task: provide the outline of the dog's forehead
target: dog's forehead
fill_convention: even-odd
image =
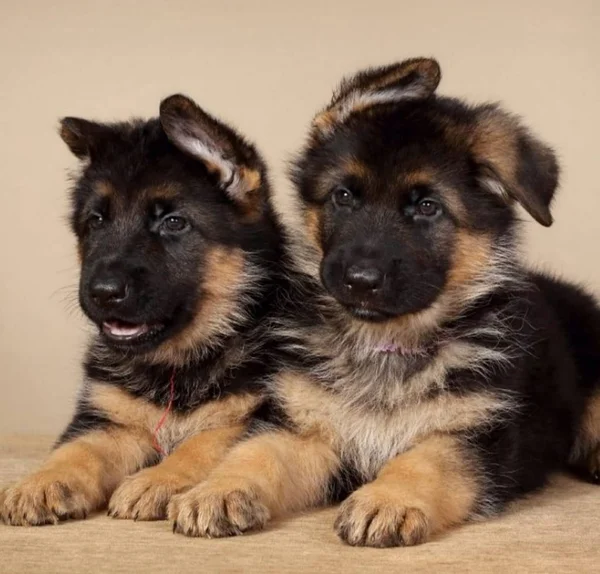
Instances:
[[[374,146],[369,149],[360,148],[347,153],[336,155],[334,165],[326,170],[326,179],[334,178],[341,182],[347,182],[369,188],[392,189],[400,191],[418,187],[439,186],[443,187],[458,185],[458,178],[468,166],[465,156],[446,150],[441,146],[428,145],[427,142],[415,142],[414,145],[401,145],[397,147],[383,146],[377,150]]]
[[[159,153],[151,154],[146,150],[134,149],[118,158],[103,159],[96,165],[91,165],[85,176],[86,183],[85,188],[92,191],[91,196],[126,204],[138,204],[156,200],[174,200],[182,197],[192,182],[196,185],[200,179],[194,170],[196,166],[191,162],[183,162],[178,155],[170,150]]]
[[[441,177],[446,172],[451,173],[465,164],[468,159],[467,147],[461,133],[453,128],[452,123],[444,114],[435,110],[419,108],[405,111],[393,110],[382,113],[358,115],[327,144],[329,157],[335,158],[335,163],[342,169],[351,167],[353,173],[369,173],[372,178],[401,180],[406,179],[408,184],[428,184],[434,176]]]
[[[83,178],[83,188],[91,191],[92,196],[124,202],[137,202],[141,200],[164,199],[173,199],[181,193],[191,179],[196,180],[198,169],[194,162],[184,157],[169,144],[162,132],[151,130],[152,124],[138,126],[134,126],[128,131],[123,128],[116,137],[99,150],[98,155],[85,171]]]
[[[93,180],[90,186],[93,198],[124,206],[138,206],[149,203],[174,201],[183,197],[184,187],[178,182],[174,180],[125,181],[108,177],[102,177]]]

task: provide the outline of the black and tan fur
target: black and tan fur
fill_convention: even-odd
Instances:
[[[286,342],[287,355],[273,381],[271,425],[255,424],[253,437],[233,448],[208,481],[173,499],[169,510],[177,530],[188,535],[227,536],[263,526],[270,517],[344,499],[334,528],[348,544],[379,547],[418,544],[453,525],[499,512],[508,502],[545,484],[550,473],[572,464],[598,479],[600,311],[591,297],[571,285],[529,271],[519,262],[516,201],[544,226],[552,223],[549,207],[558,183],[558,168],[553,152],[529,133],[518,120],[495,105],[469,107],[460,101],[435,95],[441,72],[435,60],[418,59],[363,72],[344,82],[330,104],[315,120],[308,143],[294,166],[298,220],[291,228],[291,294],[282,302],[278,333]]]
[[[107,125],[69,117],[61,122],[61,137],[83,164],[72,193],[71,226],[78,240],[81,269],[79,296],[82,309],[99,330],[90,343],[84,365],[85,376],[75,415],[42,468],[2,493],[0,516],[10,525],[52,524],[66,518],[80,518],[107,505],[111,516],[146,520],[164,518],[170,496],[202,481],[230,447],[245,432],[250,416],[263,404],[263,382],[268,373],[270,347],[261,324],[269,310],[280,256],[281,236],[272,209],[265,165],[254,147],[226,125],[204,112],[186,97],[177,95],[162,101],[159,119]],[[171,396],[171,379],[174,389],[170,413],[165,415]]]

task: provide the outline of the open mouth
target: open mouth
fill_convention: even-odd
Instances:
[[[150,340],[164,329],[164,325],[159,323],[150,324],[146,323],[135,324],[119,320],[110,320],[102,323],[101,328],[102,333],[111,341],[118,343],[129,343],[146,342]]]

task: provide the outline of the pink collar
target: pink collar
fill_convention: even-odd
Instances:
[[[394,353],[399,352],[400,348],[397,344],[391,343],[383,343],[375,347],[375,351],[382,353]]]
[[[378,353],[392,354],[396,354],[408,356],[412,356],[425,355],[431,350],[431,346],[407,347],[402,346],[398,344],[389,342],[391,343],[382,343],[374,347],[374,351]]]

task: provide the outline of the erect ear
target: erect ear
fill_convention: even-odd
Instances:
[[[332,99],[328,107],[315,117],[313,124],[316,129],[325,132],[329,132],[337,125],[342,123],[351,115],[357,112],[368,109],[374,106],[407,100],[423,99],[432,95],[440,82],[441,76],[441,70],[436,60],[427,58],[417,58],[406,60],[392,65],[364,70],[349,78],[344,79]]]
[[[549,208],[558,184],[559,168],[554,152],[547,146],[535,138],[519,122],[517,118],[502,111],[495,105],[486,105],[475,110],[476,120],[471,146],[474,157],[481,170],[481,181],[489,190],[500,195],[506,200],[516,200],[536,221],[545,226],[551,226],[553,219]]]
[[[73,117],[65,117],[60,122],[59,134],[62,139],[67,145],[73,154],[80,159],[91,159],[95,152],[105,140],[109,138],[112,133],[111,128],[107,125]]]
[[[160,107],[160,120],[163,128],[171,142],[181,150],[204,163],[208,171],[216,175],[221,186],[232,199],[246,203],[250,201],[264,179],[264,168],[255,149],[230,127],[221,122],[204,111],[189,98],[178,94],[169,97],[162,101]]]

